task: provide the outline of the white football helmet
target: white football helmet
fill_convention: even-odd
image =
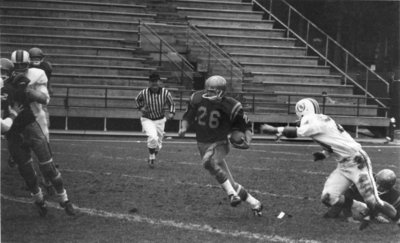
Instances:
[[[29,54],[27,51],[23,50],[15,50],[11,55],[11,61],[12,61],[14,65],[14,69],[16,73],[24,73],[29,67],[30,61]]]
[[[225,95],[227,83],[225,79],[221,76],[217,75],[216,75],[209,77],[205,82],[205,89],[207,92],[201,97],[211,100],[221,100],[224,95]]]
[[[297,102],[295,107],[296,115],[297,115],[299,119],[306,115],[313,114],[321,114],[318,102],[315,99],[311,98],[304,98]]]
[[[376,174],[376,182],[379,193],[384,193],[391,189],[395,184],[396,182],[396,175],[392,170],[388,169],[383,169]]]

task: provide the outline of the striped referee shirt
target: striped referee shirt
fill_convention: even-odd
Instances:
[[[165,106],[168,105],[170,113],[175,113],[175,105],[171,93],[167,89],[163,88],[159,88],[158,92],[153,92],[150,88],[146,88],[139,92],[138,96],[136,97],[137,107],[139,110],[144,107],[147,107],[148,113],[142,116],[148,118],[152,120],[157,120],[161,119],[165,117],[164,110]]]

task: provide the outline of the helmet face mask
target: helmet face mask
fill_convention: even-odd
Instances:
[[[314,114],[321,114],[318,102],[314,99],[310,98],[304,98],[297,102],[295,108],[296,114],[300,120],[303,116],[307,115]]]
[[[11,55],[11,61],[12,61],[14,65],[14,69],[16,73],[23,73],[28,70],[30,62],[29,54],[27,51],[23,50],[15,50]]]
[[[208,78],[205,83],[205,88],[206,92],[207,93],[203,94],[203,98],[214,101],[220,101],[224,96],[226,92],[226,86],[227,84],[225,79],[221,76],[216,75]]]
[[[376,174],[376,181],[378,192],[381,194],[385,193],[389,190],[395,185],[396,181],[396,176],[394,172],[392,170],[388,169],[383,169]]]

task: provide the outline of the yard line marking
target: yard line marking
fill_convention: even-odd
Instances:
[[[305,196],[291,195],[283,194],[279,194],[268,192],[257,190],[248,189],[249,192],[267,196],[286,198],[296,199],[301,200],[315,201],[318,199],[311,197]],[[220,189],[221,187],[219,185],[213,184],[201,184],[194,182],[190,182],[184,181],[186,182],[178,181],[171,181],[174,183],[178,185],[182,185],[198,187],[203,188],[216,188]],[[93,175],[98,174],[109,176],[113,175],[113,173],[111,172],[96,172],[87,170],[83,170],[67,169],[60,169],[60,171],[63,171],[73,173],[84,173]],[[135,175],[121,174],[120,177],[124,177],[138,179],[153,181],[159,182],[163,184],[170,181],[168,181],[163,179],[158,179],[151,177],[139,176]]]
[[[76,210],[82,213],[87,214],[91,216],[96,216],[106,218],[112,218],[117,219],[126,220],[130,222],[141,223],[146,223],[152,225],[161,226],[172,227],[185,230],[193,231],[197,231],[231,237],[245,238],[253,240],[262,240],[274,242],[284,242],[293,243],[297,242],[312,243],[318,243],[320,242],[315,240],[301,239],[294,239],[287,237],[276,235],[270,235],[245,231],[233,230],[235,231],[228,231],[221,229],[216,228],[206,224],[202,224],[188,223],[172,220],[158,219],[137,215],[109,212],[108,211],[90,208],[81,208],[74,204]],[[32,204],[32,200],[27,198],[18,197],[14,197],[6,195],[1,194],[1,197],[4,199],[16,202],[28,204]],[[63,210],[57,203],[48,201],[48,206],[59,210]]]
[[[102,139],[68,139],[54,138],[50,140],[53,141],[63,142],[67,141],[82,142],[98,142],[121,143],[147,143],[147,140],[126,140],[108,139],[110,140]],[[272,141],[268,141],[270,142],[260,143],[261,142],[255,143],[251,143],[251,145],[262,146],[278,146],[283,147],[281,146],[298,147],[319,147],[321,146],[310,141],[306,141],[307,144],[284,143],[284,142],[279,143],[275,143]],[[380,148],[399,149],[400,145],[396,144],[378,145],[371,144],[373,145],[362,145],[363,148]],[[194,140],[188,141],[178,141],[164,140],[163,143],[168,144],[196,144],[198,143]],[[301,143],[300,140],[299,143]]]

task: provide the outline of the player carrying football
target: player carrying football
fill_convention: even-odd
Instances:
[[[275,127],[265,124],[260,127],[265,132],[278,135],[279,136],[283,135],[292,138],[299,136],[304,137],[309,137],[322,146],[323,151],[314,153],[314,161],[322,160],[331,155],[335,157],[337,162],[337,167],[330,175],[325,183],[321,198],[322,203],[329,207],[337,205],[347,205],[352,203],[352,199],[344,196],[344,192],[354,183],[364,200],[369,209],[369,214],[364,219],[359,229],[365,228],[370,220],[370,216],[373,216],[380,212],[394,221],[398,216],[396,209],[390,204],[380,199],[376,185],[373,177],[370,158],[358,143],[338,124],[330,117],[320,113],[318,102],[311,98],[307,98],[299,100],[295,107],[296,114],[300,120],[300,127]]]
[[[205,90],[195,92],[190,98],[187,110],[184,114],[179,132],[179,136],[184,136],[190,126],[194,127],[196,134],[197,145],[201,156],[204,168],[213,176],[226,192],[229,197],[231,206],[234,207],[245,201],[249,203],[253,212],[257,216],[261,216],[263,207],[261,203],[246,191],[239,183],[235,182],[225,160],[225,158],[229,152],[229,148],[228,135],[234,130],[241,130],[245,135],[240,143],[232,145],[238,148],[247,149],[252,137],[252,133],[250,124],[243,110],[241,103],[230,97],[225,96],[226,86],[226,80],[221,76],[210,76],[205,83]]]

